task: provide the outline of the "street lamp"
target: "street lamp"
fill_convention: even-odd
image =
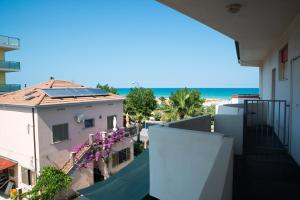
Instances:
[[[138,133],[137,134],[137,142],[140,142],[140,134],[139,125],[140,127],[139,119],[136,123]],[[136,89],[137,87],[140,92],[141,92],[141,89],[140,85],[137,81],[133,81],[132,84]],[[143,101],[143,94],[142,93],[140,94],[141,100],[142,103]]]

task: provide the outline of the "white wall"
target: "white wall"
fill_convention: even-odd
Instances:
[[[191,200],[199,198],[207,180],[223,142],[223,136],[220,134],[214,134],[206,132],[186,130],[173,128],[154,126],[149,127],[150,145],[149,151],[150,161],[150,195],[162,199],[166,200],[170,199],[175,200],[187,199]]]
[[[276,70],[276,87],[275,89],[276,99],[283,100],[287,100],[288,104],[291,104],[291,83],[292,79],[291,66],[291,60],[296,57],[300,55],[300,13],[297,15],[281,38],[278,38],[277,44],[274,44],[274,48],[272,52],[268,56],[265,60],[260,72],[261,81],[260,86],[261,94],[263,99],[271,99],[272,83],[272,69],[275,68]],[[289,59],[288,63],[287,74],[288,80],[283,81],[279,80],[279,50],[286,44],[288,44],[288,55]],[[291,152],[292,155],[300,166],[300,153],[298,157],[296,153],[300,151],[300,145],[293,145],[294,142],[300,144],[300,141],[296,141],[292,141],[290,146]],[[291,140],[293,140],[293,134],[299,134],[294,131],[300,129],[299,119],[292,119],[292,115],[290,115],[290,127],[292,127],[294,122],[294,130],[290,130],[290,135]],[[285,125],[281,122],[281,129]],[[292,112],[297,110],[291,107]],[[299,84],[294,87],[299,88]]]
[[[123,103],[119,101],[117,102],[106,102],[73,106],[58,107],[38,108],[38,131],[40,148],[39,148],[41,164],[41,167],[48,165],[53,165],[61,168],[69,158],[71,150],[74,146],[84,142],[88,140],[89,134],[95,134],[97,130],[104,131],[107,127],[107,116],[113,115],[117,115],[117,126],[122,128],[123,124]],[[57,143],[52,143],[52,126],[57,124],[61,124],[64,123],[69,123],[69,140],[64,141]],[[79,124],[74,121],[74,116],[78,114],[84,114],[86,118],[94,118],[95,122],[95,127],[89,128],[84,128],[84,123]],[[98,117],[101,116],[101,119]]]
[[[243,149],[243,115],[221,115],[217,114],[219,115],[215,115],[215,121],[214,128],[216,132],[224,134],[226,137],[230,137],[234,138],[234,153],[238,155],[242,155]]]
[[[223,105],[216,105],[216,109],[215,114],[219,114],[232,115],[243,115],[244,105],[242,104],[225,104]]]
[[[34,158],[33,125],[33,117],[31,108],[11,107],[0,106],[0,155],[16,161],[18,162],[17,172],[21,172],[21,166],[28,169],[34,171],[35,168],[34,163]],[[21,182],[21,176],[18,177],[18,184],[22,183]],[[38,157],[39,156],[37,153],[37,163],[39,162]],[[35,119],[37,118],[35,113]]]
[[[233,173],[233,138],[224,138],[216,159],[214,164],[211,170],[200,197],[199,196],[199,200],[232,200]]]

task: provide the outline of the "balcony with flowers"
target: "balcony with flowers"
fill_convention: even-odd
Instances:
[[[65,164],[62,168],[64,172],[72,175],[77,171],[83,169],[96,169],[101,174],[102,180],[108,178],[112,174],[118,171],[123,167],[130,163],[133,158],[133,142],[128,131],[123,128],[119,128],[108,132],[99,132],[99,131],[94,134],[90,134],[88,140],[84,143],[76,145],[72,150],[69,160]],[[121,151],[127,155],[122,155]]]

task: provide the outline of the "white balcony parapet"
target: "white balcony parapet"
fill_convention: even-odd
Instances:
[[[153,126],[149,128],[150,146],[149,150],[150,164],[150,195],[160,199],[199,199],[203,200],[210,199],[214,199],[218,200],[225,199],[231,199],[232,187],[233,138],[224,138],[223,134],[217,133],[212,133],[208,131],[194,131],[201,128],[200,123],[204,126],[206,130],[210,128],[210,121],[207,116],[203,116],[167,124],[166,126]],[[214,185],[214,183],[219,183]]]

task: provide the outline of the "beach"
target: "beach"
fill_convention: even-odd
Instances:
[[[205,98],[205,103],[204,101],[203,106],[221,105],[226,104],[230,104],[230,100],[228,99],[211,98]],[[156,97],[156,100],[159,105],[161,104],[161,101],[159,97]],[[169,99],[169,97],[163,97],[165,98],[165,101],[168,105]]]

